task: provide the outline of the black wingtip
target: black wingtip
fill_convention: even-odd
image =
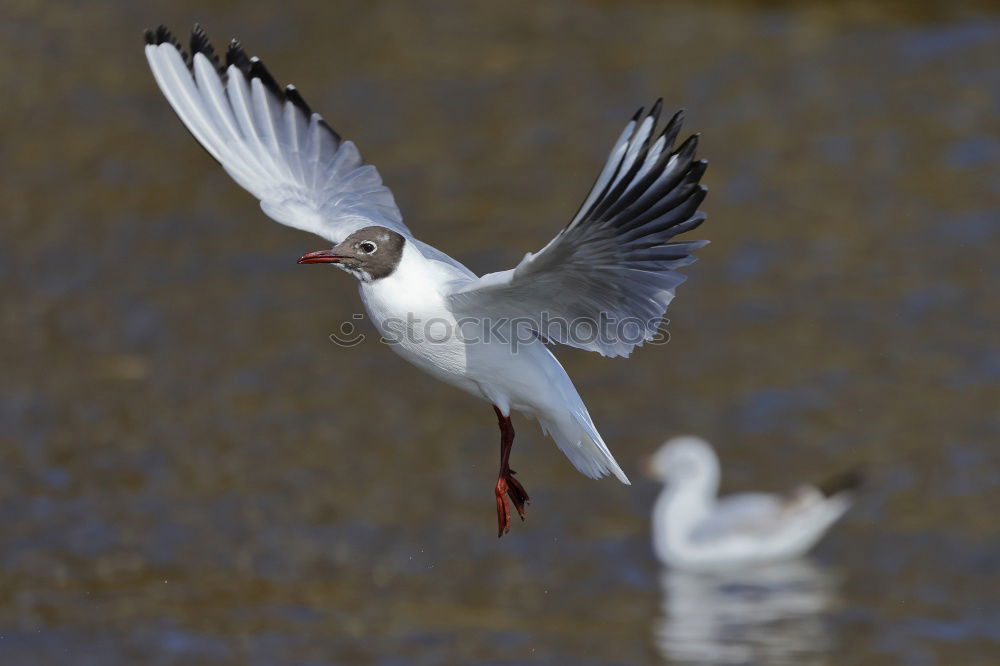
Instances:
[[[167,42],[179,46],[179,43],[170,31],[164,24],[160,24],[156,31],[156,39],[158,45]]]
[[[155,32],[155,41],[158,46],[164,43],[170,43],[180,50],[181,48],[180,42],[176,39],[170,30],[165,25],[160,24]]]
[[[205,30],[200,24],[196,23],[192,30],[190,41],[190,46],[192,53],[203,53],[211,59],[215,60],[217,57]]]
[[[250,78],[257,78],[279,99],[283,97],[284,93],[279,85],[257,56],[250,58],[250,70],[249,74]]]
[[[282,89],[258,57],[248,57],[239,40],[234,38],[229,42],[225,55],[225,65],[220,64],[220,59],[202,26],[196,22],[192,30],[190,40],[191,58],[183,49],[178,41],[166,27],[162,25],[155,30],[145,30],[144,35],[147,44],[158,45],[169,42],[180,52],[186,64],[191,69],[194,55],[201,53],[212,62],[224,82],[228,79],[226,71],[230,66],[236,67],[248,80],[259,79],[266,89],[279,100],[287,100],[303,113],[307,121],[313,116],[313,112],[293,84]],[[335,141],[341,141],[339,134],[320,118],[318,123],[331,134]]]
[[[683,123],[685,119],[686,111],[682,108],[676,111],[669,121],[665,130],[671,126],[675,126],[679,128]]]
[[[677,155],[682,159],[693,156],[696,151],[698,145],[700,134],[696,133],[691,135],[675,150],[673,154]]]
[[[678,109],[664,127],[660,135],[665,140],[665,153],[669,152],[672,148],[675,141],[684,122],[685,114],[683,109]]]
[[[235,37],[229,43],[226,54],[226,67],[235,66],[246,75],[249,75],[251,66],[249,57],[247,56],[240,43]]]
[[[705,160],[698,160],[693,163],[689,170],[687,178],[689,182],[698,182],[705,172],[709,163]]]
[[[165,25],[162,24],[157,27],[155,31],[145,30],[144,37],[147,44],[158,46],[167,43],[175,47],[180,54],[185,63],[190,67],[191,62],[190,57],[181,44]]]
[[[663,98],[661,97],[656,100],[654,105],[648,115],[653,118],[654,126],[658,121],[662,110],[663,102]]]
[[[642,116],[645,110],[645,107],[640,107],[631,118],[630,122],[637,122]]]
[[[190,40],[190,46],[193,60],[195,55],[200,53],[207,57],[219,75],[225,78],[225,70],[221,65],[220,60],[209,39],[205,30],[200,24],[196,23],[193,28]]]
[[[284,96],[289,101],[303,112],[307,118],[311,117],[312,111],[309,105],[303,99],[295,86],[290,84],[285,87]]]

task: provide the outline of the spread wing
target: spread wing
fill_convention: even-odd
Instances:
[[[281,89],[257,57],[249,59],[235,38],[229,45],[223,67],[202,28],[196,24],[190,40],[190,57],[165,26],[146,32],[145,52],[157,84],[189,131],[236,182],[259,199],[264,212],[280,223],[317,234],[336,244],[358,228],[377,224],[410,236],[389,189],[383,185],[375,166],[365,165],[354,143],[345,141],[309,108],[293,85]]]
[[[697,136],[690,137],[676,150],[672,149],[683,118],[679,111],[654,141],[653,137],[662,103],[658,101],[645,117],[640,109],[621,134],[588,196],[572,221],[537,254],[528,253],[515,269],[485,275],[476,281],[459,285],[449,298],[452,309],[463,316],[499,318],[507,317],[516,322],[528,322],[542,338],[611,356],[628,356],[634,347],[653,338],[677,286],[686,278],[676,270],[694,261],[692,253],[708,241],[670,242],[672,238],[701,224],[706,216],[697,210],[707,191],[698,183],[708,163],[694,160]]]

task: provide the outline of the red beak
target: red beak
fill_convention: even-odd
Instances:
[[[337,263],[346,258],[348,258],[336,254],[331,250],[322,250],[308,253],[299,258],[297,262],[299,264],[326,263]]]

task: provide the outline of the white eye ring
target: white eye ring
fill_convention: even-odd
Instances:
[[[366,254],[372,254],[377,251],[378,247],[377,244],[371,241],[364,241],[358,245],[360,250]]]

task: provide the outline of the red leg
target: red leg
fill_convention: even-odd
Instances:
[[[515,435],[510,416],[504,416],[499,408],[495,404],[493,407],[497,416],[501,435],[500,469],[495,489],[498,521],[498,538],[510,530],[510,509],[507,497],[513,502],[522,522],[525,518],[525,505],[530,503],[530,499],[524,488],[514,477],[515,472],[509,468],[509,459]]]

